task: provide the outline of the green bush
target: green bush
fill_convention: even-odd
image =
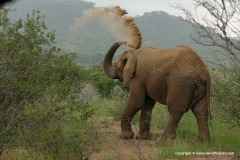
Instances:
[[[110,115],[116,120],[120,120],[121,119],[121,115],[125,106],[127,102],[128,93],[119,86],[115,86],[112,90],[111,93],[111,97],[110,95],[111,100],[115,101],[115,102],[111,107],[110,105],[109,111]]]
[[[61,155],[66,154],[70,149],[66,147],[86,144],[86,139],[79,145],[80,135],[88,135],[89,128],[82,127],[80,131],[75,133],[75,128],[70,129],[66,137],[65,130],[65,124],[69,124],[69,120],[76,116],[81,123],[87,123],[88,118],[93,114],[94,109],[86,103],[79,101],[79,95],[84,80],[85,72],[81,67],[74,63],[74,54],[63,54],[55,45],[55,33],[52,31],[48,32],[45,23],[44,18],[40,15],[39,11],[34,10],[31,15],[27,15],[26,21],[20,20],[12,23],[8,17],[9,9],[4,8],[0,8],[0,100],[0,154],[10,147],[20,147],[27,150],[34,150],[37,152],[42,152],[49,156],[48,158],[58,159],[57,155],[61,153]],[[73,136],[77,136],[75,141],[73,143]],[[80,154],[72,151],[71,155],[74,154]]]
[[[220,67],[212,71],[212,94],[211,92],[213,102],[213,106],[215,106],[213,109],[215,113],[214,117],[219,118],[219,119],[222,123],[226,124],[229,128],[238,127],[240,127],[240,96],[240,68],[231,68],[224,66],[220,66]]]
[[[110,94],[113,89],[117,84],[117,83],[113,81],[113,80],[108,77],[107,76],[104,71],[103,68],[97,68],[99,69],[94,69],[96,70],[89,71],[88,78],[95,87],[102,97],[106,96],[106,97],[110,96]]]
[[[70,129],[66,129],[64,134],[65,136],[66,153],[63,154],[66,154],[64,159],[88,159],[92,153],[98,151],[101,143],[100,141],[99,134],[96,129],[97,127],[92,124],[86,123],[78,123],[78,121],[74,120],[68,127],[70,126]]]
[[[61,160],[70,159],[81,159],[79,160],[87,159],[94,152],[98,151],[100,143],[99,139],[100,139],[97,131],[94,125],[85,121],[83,122],[79,119],[71,119],[63,122],[55,123],[57,122],[48,124],[52,128],[48,127],[41,129],[39,133],[35,134],[37,140],[42,140],[37,144],[39,145],[28,148],[28,152],[32,156],[28,156],[28,158],[38,157],[40,159],[63,159]]]

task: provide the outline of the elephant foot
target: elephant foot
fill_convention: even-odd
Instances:
[[[122,131],[120,135],[120,138],[123,139],[131,139],[135,136],[134,135],[133,131]]]
[[[150,136],[149,132],[142,132],[144,133],[139,132],[139,134],[137,134],[135,138],[138,139],[145,139],[149,138],[149,134]]]

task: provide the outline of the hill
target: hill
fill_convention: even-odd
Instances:
[[[82,15],[84,10],[94,8],[95,4],[94,3],[76,0],[67,0],[69,1],[59,0],[22,0],[11,5],[11,7],[16,10],[10,14],[13,20],[26,17],[26,14],[31,12],[31,10],[36,9],[40,11],[45,17],[47,25],[52,31],[52,29],[56,30],[56,34],[58,45],[64,50],[76,51],[79,56],[77,60],[80,63],[95,65],[101,64],[104,54],[115,41],[114,37],[97,22],[93,22],[86,27],[78,30],[77,33],[71,34],[69,32],[69,27],[73,24],[74,20]],[[137,25],[139,28],[143,38],[143,46],[152,46],[162,48],[167,48],[182,44],[189,45],[199,53],[201,57],[205,58],[208,53],[208,50],[199,45],[192,42],[189,35],[195,35],[191,25],[187,23],[180,17],[173,16],[163,11],[155,11],[147,13],[143,15],[134,17]],[[127,48],[122,48],[119,52]]]

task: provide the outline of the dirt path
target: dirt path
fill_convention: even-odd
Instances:
[[[98,129],[102,142],[100,145],[100,150],[92,154],[87,160],[179,160],[177,159],[184,160],[234,160],[233,156],[195,156],[191,155],[186,157],[180,156],[176,156],[174,153],[170,152],[167,157],[175,157],[173,158],[163,158],[165,153],[170,150],[175,147],[173,142],[170,147],[164,146],[160,146],[156,145],[155,139],[159,136],[156,135],[163,132],[155,129],[154,129],[152,138],[149,140],[139,140],[135,139],[129,140],[123,140],[119,138],[120,132],[120,123],[115,121],[114,121],[112,117],[100,116],[102,117],[93,117],[92,119],[99,125]],[[0,158],[0,159],[7,160],[11,159],[16,160],[20,157],[29,153],[24,149],[18,148],[10,149],[6,151]],[[134,133],[138,133],[138,128],[137,124],[132,126]],[[176,147],[181,150],[181,143],[180,148],[178,143]]]
[[[123,140],[119,138],[120,132],[120,125],[118,122],[114,121],[112,117],[95,117],[93,118],[101,123],[99,131],[101,135],[102,138],[103,136],[103,140],[100,151],[99,152],[92,154],[89,160],[160,160],[162,159],[160,155],[162,151],[161,147],[157,146],[155,140],[139,140],[135,139],[129,140]],[[188,159],[186,160],[232,160],[233,158],[234,157],[224,156],[217,156],[205,157],[201,156],[201,157],[190,156],[186,158]],[[138,133],[138,128],[137,124],[132,126],[134,133]],[[165,158],[165,160],[174,160],[183,159],[180,157],[178,158]],[[160,133],[160,131],[155,131],[156,133]],[[106,122],[110,122],[111,123],[106,123]],[[102,121],[103,123],[100,122]]]
[[[158,160],[157,155],[159,151],[159,148],[157,148],[154,141],[150,140],[139,140],[135,139],[131,140],[123,140],[119,138],[120,132],[120,126],[119,124],[115,124],[109,126],[101,127],[100,131],[103,136],[104,136],[103,145],[101,149],[98,153],[94,153],[90,158],[90,160],[136,160],[140,159],[145,160]],[[135,134],[136,132],[137,134],[137,126],[133,126]]]

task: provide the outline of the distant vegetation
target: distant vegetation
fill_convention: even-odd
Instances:
[[[69,31],[69,27],[73,24],[74,20],[82,15],[84,10],[94,8],[94,3],[87,2],[76,0],[67,1],[51,0],[52,1],[44,0],[39,1],[35,0],[22,0],[10,6],[12,8],[17,10],[10,14],[11,19],[15,19],[23,18],[24,15],[28,13],[33,9],[38,9],[45,17],[47,26],[51,29],[56,29],[56,38],[59,46],[65,50],[76,51],[78,56],[78,62],[86,64],[97,65],[101,64],[104,54],[112,44],[116,41],[112,35],[97,22],[93,22],[84,28],[79,29],[76,33],[70,34]],[[143,38],[143,46],[148,45],[161,48],[166,48],[181,44],[189,45],[197,51],[205,60],[210,61],[209,57],[211,57],[209,49],[200,45],[193,43],[189,36],[195,33],[191,25],[187,23],[180,17],[172,16],[165,12],[161,11],[157,11],[155,12],[145,13],[144,15],[135,17],[136,24],[139,28]]]

